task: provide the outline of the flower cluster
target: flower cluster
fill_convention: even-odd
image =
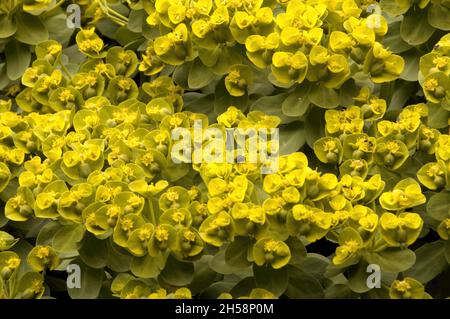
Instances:
[[[356,72],[366,73],[375,84],[396,80],[405,68],[403,59],[389,51],[382,45],[382,38],[387,32],[387,22],[381,14],[373,14],[363,17],[363,11],[354,0],[346,1],[342,7],[325,1],[312,3],[294,0],[280,6],[276,2],[250,1],[243,2],[229,1],[221,2],[209,0],[201,1],[182,1],[156,0],[153,7],[147,1],[143,1],[143,7],[148,15],[146,22],[150,28],[166,28],[171,31],[151,40],[145,52],[140,68],[146,75],[152,75],[169,66],[177,66],[193,60],[198,56],[198,61],[217,75],[226,75],[224,80],[228,91],[232,96],[241,96],[247,93],[254,77],[265,70],[269,71],[269,80],[277,86],[288,87],[305,81],[329,89],[338,89]],[[246,57],[252,63],[252,68],[245,64]],[[324,33],[324,28],[331,28],[329,35]],[[241,49],[245,50],[245,57],[238,53]],[[351,71],[351,65],[359,66]],[[277,7],[277,15],[273,14]]]
[[[433,113],[439,116],[442,116],[441,123],[435,125],[436,128],[440,129],[450,126],[450,118],[449,114],[450,110],[450,77],[450,35],[445,35],[435,45],[433,50],[429,53],[424,55],[420,58],[420,66],[419,70],[420,74],[423,79],[421,83],[424,94]]]

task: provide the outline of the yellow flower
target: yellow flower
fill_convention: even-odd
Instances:
[[[18,268],[21,262],[20,258],[13,256],[8,259],[6,263],[7,267],[11,269],[15,269]]]
[[[450,218],[446,218],[440,223],[437,229],[438,233],[442,239],[447,240],[449,240],[450,236]]]
[[[58,97],[61,102],[68,103],[70,101],[74,101],[74,97],[75,98],[71,91],[67,89],[65,89],[60,92],[59,97]]]
[[[415,242],[419,235],[423,225],[423,221],[419,215],[414,213],[402,213],[398,216],[391,213],[385,213],[380,217],[380,222],[382,233],[383,238],[389,245],[393,246],[406,245],[410,245]]]
[[[402,280],[395,280],[391,285],[389,292],[390,297],[393,299],[428,299],[432,297],[426,293],[422,284],[418,281],[409,277],[407,277]]]
[[[156,239],[161,242],[167,241],[169,238],[169,232],[164,228],[159,227],[157,228],[156,229],[154,233]]]
[[[348,227],[341,231],[339,238],[339,246],[336,251],[335,255],[332,260],[334,265],[341,266],[345,266],[354,264],[358,262],[360,257],[360,252],[363,247],[363,243],[361,237],[357,231],[352,228]]]
[[[36,256],[41,259],[47,258],[49,256],[50,252],[50,251],[49,247],[43,246],[40,247],[39,246],[36,252]]]
[[[289,52],[278,51],[273,54],[272,59],[272,67],[271,65],[272,72],[276,79],[282,83],[286,84],[292,81],[299,83],[303,81],[306,75],[308,66],[308,60],[304,53],[298,51],[294,54]]]

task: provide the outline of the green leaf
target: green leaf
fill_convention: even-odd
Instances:
[[[348,285],[342,284],[337,284],[328,287],[325,292],[325,298],[328,299],[355,299],[359,296],[349,288]]]
[[[36,245],[51,245],[54,237],[55,235],[59,230],[61,226],[58,221],[52,221],[42,226],[37,236],[36,243]]]
[[[74,30],[66,27],[67,16],[65,12],[62,12],[58,14],[45,19],[43,23],[48,31],[49,35],[49,39],[57,40],[59,43],[66,44],[69,42],[70,38],[74,31]]]
[[[339,90],[339,94],[340,100],[339,104],[340,106],[344,106],[346,107],[354,105],[354,97],[359,95],[360,87],[355,83],[357,82],[353,79],[349,79],[349,80],[342,84],[342,85]]]
[[[39,17],[23,12],[18,12],[16,16],[17,18],[17,31],[14,36],[17,40],[26,44],[32,45],[36,45],[48,39],[49,34],[45,26],[42,22]]]
[[[305,121],[305,136],[307,144],[313,149],[314,142],[321,137],[325,136],[325,121],[324,116],[325,110],[317,107],[313,107],[309,112]]]
[[[248,94],[250,95],[263,96],[267,96],[272,94],[275,90],[274,86],[269,82],[268,83],[265,79],[257,78],[256,78],[253,83],[248,89]]]
[[[215,78],[215,74],[207,67],[202,63],[200,59],[196,58],[198,59],[194,60],[190,67],[187,81],[189,89],[199,89],[204,87],[208,85]]]
[[[223,248],[218,251],[217,251],[213,257],[209,262],[210,267],[216,272],[220,274],[228,275],[233,274],[251,274],[251,268],[249,267],[244,269],[239,267],[235,267],[228,264],[225,260],[225,256],[226,250]]]
[[[450,196],[450,192],[444,190],[441,192],[432,196],[429,200],[427,204],[427,213],[436,220],[441,221],[445,219],[450,217],[450,204],[449,200]]]
[[[31,219],[24,222],[19,223],[21,224],[16,224],[16,227],[23,230],[25,233],[25,238],[33,238],[37,237],[40,231],[44,225],[48,224],[48,220],[40,219]]]
[[[54,237],[52,243],[53,248],[58,252],[69,253],[76,252],[78,247],[77,246],[78,242],[82,240],[84,233],[84,226],[76,224],[74,225],[62,226],[56,233]]]
[[[334,89],[328,88],[322,86],[316,85],[311,90],[309,97],[310,102],[322,108],[329,109],[335,108],[339,105],[340,99],[339,94]]]
[[[423,43],[427,41],[432,35],[435,30],[428,22],[427,15],[427,9],[423,10],[409,10],[405,15],[400,28],[400,33],[402,37],[408,44],[413,45],[418,45]]]
[[[445,241],[440,240],[432,243],[427,243],[422,246],[415,251],[416,257],[416,262],[412,268],[405,272],[405,275],[414,278],[422,283],[427,283],[433,279],[447,267],[447,261],[445,257]]]
[[[325,272],[330,264],[330,260],[326,257],[316,253],[308,253],[306,257],[298,267],[310,275],[311,275],[317,279],[321,282],[326,279],[325,276]]]
[[[417,83],[413,82],[403,81],[396,81],[396,83],[394,87],[394,91],[391,97],[389,104],[389,110],[393,110],[400,109],[404,106],[411,97],[412,95],[416,93],[417,89]]]
[[[214,283],[204,290],[203,290],[199,296],[199,299],[216,299],[220,294],[224,292],[228,292],[235,286],[235,282],[225,281],[219,281],[221,282],[216,282]]]
[[[173,81],[178,85],[186,89],[189,88],[188,81],[188,77],[190,69],[190,66],[192,62],[187,62],[183,64],[175,67],[172,76]]]
[[[11,36],[15,33],[17,29],[17,25],[15,19],[10,17],[15,17],[6,14],[1,16],[0,17],[0,39],[5,39]]]
[[[251,104],[250,111],[261,111],[269,115],[274,115],[280,117],[283,123],[292,121],[292,119],[284,115],[281,109],[281,105],[287,96],[288,95],[285,93],[269,96],[265,96],[261,97]]]
[[[299,117],[304,115],[310,106],[310,102],[308,96],[309,89],[307,87],[299,85],[295,91],[288,95],[282,103],[281,107],[282,111],[286,116],[295,117]]]
[[[270,266],[264,266],[260,267],[255,265],[254,264],[253,269],[256,285],[258,288],[262,288],[267,290],[271,292],[278,297],[282,295],[286,291],[288,284],[288,275],[287,266],[279,269],[274,269]]]
[[[123,46],[127,46],[133,42],[141,38],[143,36],[139,33],[133,32],[130,30],[125,26],[118,28],[114,37],[114,39],[118,42]]]
[[[72,263],[80,266],[80,273],[81,277],[80,288],[68,288],[69,296],[73,299],[95,299],[99,294],[103,283],[104,275],[104,269],[96,269],[89,267],[80,260],[77,260]]]
[[[450,31],[450,10],[449,8],[444,6],[439,3],[432,3],[430,8],[428,11],[428,20],[429,24],[435,28],[447,31]]]
[[[63,49],[63,54],[69,58],[67,59],[71,62],[70,63],[77,65],[77,66],[86,60],[86,56],[82,53],[79,50],[77,46],[78,45],[73,45]]]
[[[145,23],[145,19],[147,15],[145,11],[146,10],[132,10],[130,11],[129,20],[127,26],[129,30],[138,33],[142,33],[143,27]]]
[[[450,116],[450,112],[441,107],[439,104],[429,103],[428,104],[429,112],[428,121],[428,125],[432,127],[437,129],[446,128],[448,125],[448,119]]]
[[[229,72],[232,65],[238,64],[242,64],[242,57],[243,59],[242,53],[237,47],[221,46],[219,50],[215,50],[219,52],[213,52],[210,55],[215,61],[214,65],[211,66],[211,70],[215,73],[219,75],[223,75]],[[209,66],[211,61],[205,61],[208,59],[203,59],[205,64]],[[218,53],[217,60],[215,57]]]
[[[252,241],[247,237],[235,237],[234,241],[229,244],[225,252],[225,260],[227,264],[233,267],[243,267],[241,268],[247,267],[251,264],[247,258],[248,254],[248,250],[252,247]]]
[[[257,287],[257,285],[254,277],[246,277],[241,280],[231,289],[230,294],[234,297],[232,298],[237,298],[245,296],[249,296],[252,290]]]
[[[104,268],[107,262],[108,252],[107,246],[108,244],[108,240],[102,240],[98,239],[93,235],[87,232],[81,243],[81,247],[79,251],[80,256],[84,263],[90,267],[95,268]]]
[[[279,146],[280,155],[286,155],[297,151],[304,145],[306,141],[306,137],[305,130],[303,122],[293,122],[281,127],[279,132],[280,148]]]
[[[307,251],[302,241],[295,237],[289,237],[286,243],[289,246],[291,253],[290,265],[299,265],[305,262],[306,261]]]
[[[114,39],[116,31],[118,30],[119,26],[115,23],[112,21],[108,19],[102,19],[96,23],[96,29],[98,29],[101,33],[102,34],[109,38]]]
[[[357,293],[363,293],[369,291],[371,288],[368,287],[367,283],[367,279],[370,274],[367,271],[367,263],[363,261],[361,261],[356,265],[354,265],[349,268],[347,277],[348,279],[348,287],[353,291]]]
[[[166,264],[163,270],[159,276],[167,283],[174,286],[185,286],[191,283],[193,279],[194,273],[194,267],[193,263],[189,262],[183,262],[179,261],[172,256],[169,256],[167,260]]]
[[[203,255],[202,258],[194,263],[194,276],[191,282],[188,287],[191,291],[193,295],[196,295],[210,286],[217,280],[218,274],[209,266],[209,262],[214,257],[210,255]]]
[[[397,54],[408,50],[411,49],[412,46],[407,43],[403,40],[401,35],[400,32],[400,27],[401,23],[402,22],[399,21],[389,24],[388,33],[384,36],[383,41],[383,46],[389,48],[390,51]]]
[[[300,268],[295,266],[288,266],[289,283],[286,291],[285,295],[293,299],[320,299],[324,297],[324,292],[323,288],[318,280],[313,276],[307,273]]]
[[[111,239],[109,243],[108,250],[107,267],[116,272],[125,272],[130,270],[131,260],[132,262],[132,256],[129,255],[124,249],[122,252],[120,247],[114,244],[114,243]]]
[[[28,46],[15,40],[16,39],[12,39],[5,45],[5,55],[7,63],[6,68],[6,72],[10,80],[16,80],[20,78],[26,69],[29,65],[31,60],[31,54]]]
[[[159,275],[161,270],[164,266],[164,260],[163,256],[153,257],[149,255],[142,257],[133,257],[131,264],[131,272],[136,276],[143,278],[155,278]]]
[[[402,1],[384,0],[380,0],[381,9],[394,16],[398,16],[403,14],[409,10],[410,6],[410,2],[408,1]]]
[[[416,50],[412,50],[402,54],[402,56],[405,61],[405,67],[403,71],[400,75],[400,78],[409,81],[417,82],[418,80],[419,66],[419,62],[421,55]]]
[[[378,264],[383,272],[390,272],[394,273],[406,271],[414,265],[416,257],[413,251],[409,249],[394,247],[390,248],[387,248],[379,252],[369,253],[365,256],[366,261],[370,264]]]
[[[216,120],[216,115],[214,112],[214,94],[210,94],[206,95],[200,93],[194,92],[188,92],[190,93],[185,93],[183,97],[184,103],[183,109],[187,111],[198,113],[203,113],[207,115],[210,123],[214,123]]]

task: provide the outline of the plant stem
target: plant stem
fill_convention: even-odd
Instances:
[[[109,7],[105,1],[99,1],[97,0],[96,2],[100,7],[104,14],[114,22],[122,26],[126,25],[128,22],[128,18],[125,17],[119,13]]]
[[[67,68],[63,63],[60,63],[61,68],[64,73],[68,76],[70,80],[72,80],[72,76],[68,69]]]
[[[152,224],[156,226],[157,225],[157,221],[155,212],[153,204],[153,196],[152,196],[148,198],[149,205]]]

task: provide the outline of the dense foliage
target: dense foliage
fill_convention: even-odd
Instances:
[[[143,0],[105,1],[7,0],[0,3],[0,207],[0,298],[70,297],[75,298],[277,298],[445,298],[450,296],[450,54],[450,3],[446,0],[421,1],[399,0],[224,0]],[[260,170],[269,164],[264,161],[238,163],[238,154],[228,152],[235,162],[180,163],[172,151],[181,143],[171,135],[177,127],[195,131],[199,121],[204,131],[213,127],[225,133],[229,128],[279,129],[279,170],[265,175]],[[81,7],[82,28],[74,31],[66,26],[66,7],[73,2]],[[80,266],[81,287],[66,286],[67,270],[74,265]],[[379,267],[381,283],[377,288],[367,283],[373,267]],[[192,143],[207,148],[217,141],[217,136],[205,135]]]

